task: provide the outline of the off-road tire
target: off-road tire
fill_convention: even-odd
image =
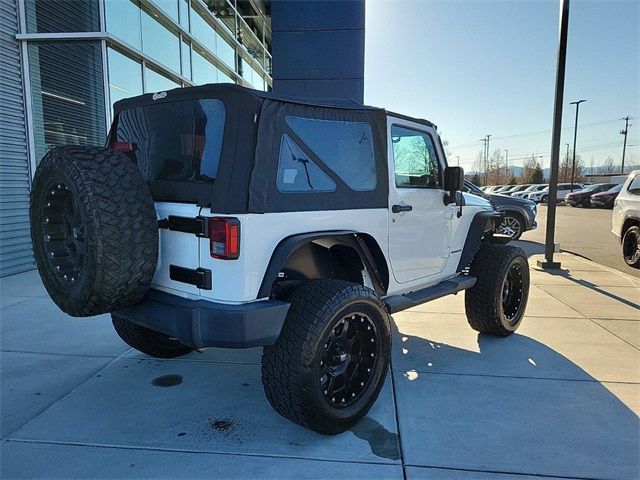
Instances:
[[[97,147],[62,147],[50,150],[41,161],[35,173],[30,205],[31,234],[37,266],[44,285],[54,302],[64,311],[73,316],[90,316],[104,313],[139,302],[148,290],[156,267],[158,251],[158,233],[155,209],[149,190],[135,163],[126,155],[107,148]],[[79,250],[70,245],[79,237],[85,245]],[[73,227],[73,234],[68,234],[71,215],[78,228]],[[76,251],[84,251],[79,260],[71,255]]]
[[[161,358],[175,358],[184,355],[193,351],[192,348],[184,345],[164,334],[136,324],[118,316],[112,314],[112,322],[115,329],[120,338],[131,347],[141,352],[154,357]]]
[[[284,417],[305,427],[320,433],[330,435],[343,432],[358,422],[368,411],[375,401],[383,385],[388,368],[391,348],[391,333],[389,316],[382,301],[368,288],[345,281],[323,279],[308,282],[294,291],[289,300],[291,305],[281,333],[275,345],[264,347],[262,358],[262,382],[267,399],[275,410]],[[371,364],[372,373],[366,382],[357,383],[364,386],[351,405],[337,407],[331,403],[321,385],[321,371],[320,360],[326,347],[325,339],[338,329],[342,318],[351,318],[358,312],[364,314],[370,319],[377,336],[377,354]]]
[[[622,239],[623,255],[625,262],[629,267],[640,268],[640,255],[638,254],[638,250],[640,243],[640,227],[635,225],[628,228],[625,232]]]
[[[526,308],[528,297],[530,276],[527,259],[525,254],[521,248],[510,245],[502,245],[486,244],[476,253],[468,274],[477,278],[476,284],[472,288],[465,291],[465,309],[467,318],[471,327],[478,332],[499,336],[507,336],[515,332],[522,321]],[[514,271],[520,270],[522,277],[522,283],[518,306],[512,318],[507,317],[503,303],[504,285],[508,273],[515,264]]]

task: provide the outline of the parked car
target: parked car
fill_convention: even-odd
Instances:
[[[608,190],[592,195],[590,199],[590,203],[592,207],[601,208],[613,208],[614,202],[622,188],[623,184],[619,184]]]
[[[548,185],[546,184],[533,184],[535,185],[531,185],[525,189],[512,194],[513,197],[519,198],[523,198],[528,199],[530,193],[532,193],[543,189]]]
[[[599,184],[591,184],[584,187],[583,189],[569,193],[565,196],[565,202],[573,207],[580,206],[589,208],[592,195],[606,191],[616,185],[612,183],[601,183]]]
[[[522,185],[517,185],[505,192],[503,193],[510,196],[513,196],[520,192],[522,192],[532,185],[529,184],[520,184]]]
[[[495,194],[483,192],[470,181],[464,181],[464,191],[490,200],[496,210],[504,213],[503,219],[498,226],[497,233],[509,235],[512,239],[517,240],[526,231],[537,228],[536,216],[537,212],[537,208],[535,202],[524,199],[515,198],[500,194]]]
[[[620,238],[624,261],[630,266],[636,268],[640,268],[640,170],[636,170],[630,173],[615,201],[612,217],[612,232]]]
[[[31,234],[39,273],[50,297],[66,314],[81,317],[110,313],[115,332],[130,346],[153,357],[175,358],[205,347],[246,348],[262,346],[261,377],[266,400],[285,418],[325,435],[344,432],[365,416],[383,388],[391,357],[391,314],[465,289],[465,311],[470,327],[482,333],[505,337],[515,332],[524,318],[529,288],[529,267],[525,253],[495,234],[501,216],[486,199],[462,193],[464,173],[460,167],[448,166],[440,138],[433,123],[352,102],[308,103],[228,84],[211,84],[137,96],[115,102],[113,125],[105,146],[71,146],[51,148],[36,168],[30,202]]]
[[[564,202],[566,195],[570,193],[573,190],[579,190],[585,187],[581,184],[559,183],[557,191],[557,203]],[[549,191],[549,185],[543,189],[532,193],[529,195],[529,199],[537,203],[545,203],[548,201]]]

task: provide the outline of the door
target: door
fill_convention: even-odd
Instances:
[[[435,275],[443,271],[449,258],[450,224],[453,218],[455,207],[445,206],[442,185],[444,166],[436,146],[436,134],[434,130],[419,124],[389,118],[389,142],[390,187],[389,194],[389,256],[394,277],[398,283],[405,283]]]

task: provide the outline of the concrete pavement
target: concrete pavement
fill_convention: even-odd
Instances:
[[[394,315],[393,367],[375,408],[353,430],[334,437],[321,436],[298,427],[275,414],[265,400],[260,383],[260,349],[238,351],[214,349],[173,360],[156,360],[129,349],[116,335],[107,316],[76,320],[63,314],[49,300],[34,271],[0,280],[1,416],[1,478],[342,478],[475,479],[580,478],[627,479],[639,477],[640,423],[640,280],[569,254],[559,254],[565,270],[549,273],[534,268],[536,256],[531,257],[532,284],[527,315],[519,332],[505,340],[476,334],[465,322],[463,294],[449,297]],[[534,255],[540,247],[521,242]]]

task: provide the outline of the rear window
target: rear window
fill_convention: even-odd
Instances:
[[[225,121],[225,109],[222,101],[215,99],[201,99],[144,106],[123,111],[119,113],[117,120],[116,141],[134,143],[133,155],[146,181],[164,180],[169,181],[213,182],[217,174],[221,152]]]

